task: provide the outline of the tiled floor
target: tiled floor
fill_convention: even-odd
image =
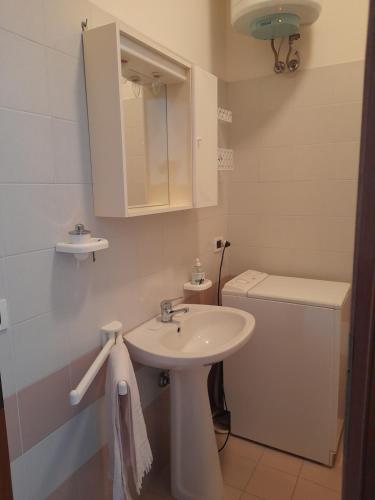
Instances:
[[[330,468],[233,437],[231,437],[226,447],[220,454],[225,488],[224,500],[339,500],[341,496],[342,454],[341,449],[334,467]],[[149,487],[148,491],[141,497],[147,500],[172,500],[169,489],[169,471],[165,470]]]

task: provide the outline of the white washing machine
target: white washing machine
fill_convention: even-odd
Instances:
[[[350,284],[298,278],[275,276],[249,270],[228,282],[223,289],[223,305],[238,308],[249,312],[255,316],[256,325],[253,337],[242,349],[224,361],[224,380],[227,403],[232,417],[232,434],[329,465],[333,464],[343,427],[347,371],[350,310]]]

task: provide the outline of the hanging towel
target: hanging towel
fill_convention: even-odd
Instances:
[[[113,500],[132,500],[134,495],[140,493],[143,477],[150,470],[153,458],[148,438],[141,405],[137,383],[128,351],[121,337],[117,341],[110,353],[107,371],[106,386],[106,405],[107,411],[110,475],[113,482]],[[128,387],[128,395],[118,396],[118,384],[120,380],[125,380]]]

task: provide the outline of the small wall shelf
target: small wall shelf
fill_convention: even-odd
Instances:
[[[218,148],[218,170],[223,171],[230,171],[234,169],[234,157],[233,150],[231,149],[222,148]]]
[[[56,244],[56,252],[64,253],[73,254],[77,260],[81,261],[87,259],[89,255],[97,251],[107,249],[109,246],[108,240],[101,238],[91,238],[91,241],[86,243],[73,243],[61,242]]]
[[[218,117],[217,115],[219,121],[228,123],[232,123],[232,111],[226,109],[221,107],[218,107],[217,112]]]
[[[77,244],[79,243],[57,243],[56,247],[56,251],[58,252],[75,254],[79,254],[90,253],[108,248],[109,246],[108,240],[101,238],[91,238],[92,241],[85,243]]]
[[[184,290],[193,291],[203,291],[208,289],[212,287],[212,281],[207,279],[200,285],[195,285],[190,282],[186,282],[184,285]]]
[[[56,252],[73,254],[78,261],[86,260],[89,254],[93,254],[94,260],[95,262],[95,252],[101,250],[108,248],[109,244],[107,240],[103,238],[95,238],[91,237],[91,231],[87,230],[84,225],[80,223],[75,225],[75,228],[69,232],[69,242],[60,242],[56,244]]]

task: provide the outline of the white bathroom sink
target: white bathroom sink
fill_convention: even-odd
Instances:
[[[250,339],[255,327],[254,316],[244,311],[235,308],[201,305],[183,305],[189,308],[189,312],[176,315],[171,323],[164,323],[157,317],[143,324],[126,335],[125,340],[133,359],[149,366],[170,370],[171,418],[171,484],[172,496],[181,500],[220,500],[224,498],[223,485],[207,388],[207,378],[211,364],[222,360],[239,349]]]
[[[253,333],[255,322],[254,318],[247,312],[234,308],[200,305],[187,305],[189,312],[176,315],[171,323],[164,323],[157,317],[143,324],[126,335],[125,339],[133,359],[141,363],[155,367],[169,369],[180,369],[211,364],[222,360],[237,350],[247,342]]]

